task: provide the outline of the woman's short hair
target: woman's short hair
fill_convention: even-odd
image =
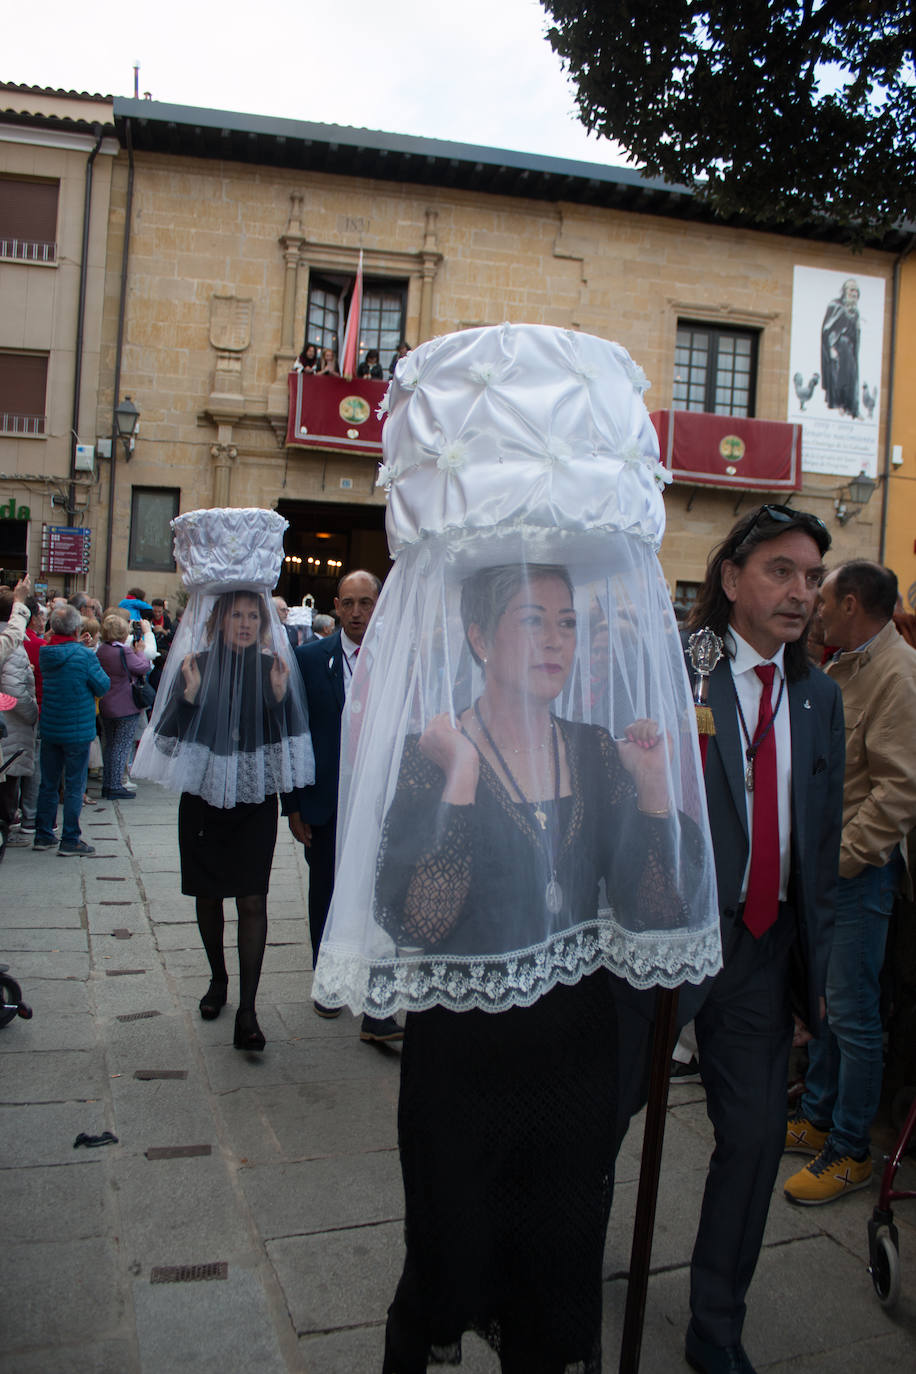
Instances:
[[[118,614],[109,613],[103,619],[101,627],[101,638],[104,643],[109,644],[125,641],[129,633],[129,623],[126,618]]]
[[[240,600],[249,600],[255,602],[258,608],[260,623],[260,638],[262,643],[267,643],[269,638],[270,624],[269,616],[264,599],[253,591],[240,590],[223,593],[217,597],[206,622],[206,634],[209,641],[213,642],[218,636],[225,616],[234,609],[236,602]]]
[[[90,634],[94,639],[100,635],[100,626],[99,622],[94,616],[88,615],[81,615],[80,634]]]
[[[568,570],[561,565],[511,564],[479,569],[463,581],[461,591],[461,617],[466,636],[471,625],[476,625],[485,639],[489,640],[511,599],[524,584],[545,578],[557,578],[566,585],[572,603],[574,593]],[[476,662],[481,661],[469,642],[471,652]]]

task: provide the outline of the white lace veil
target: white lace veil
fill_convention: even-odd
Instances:
[[[277,578],[286,521],[275,512],[255,509],[191,511],[173,521],[176,558],[191,593],[162,674],[155,702],[131,771],[133,777],[152,779],[173,790],[199,795],[216,808],[254,802],[314,782],[314,762],[303,683],[270,594]]]
[[[646,380],[621,347],[594,338],[540,326],[506,326],[446,336],[414,350],[397,367],[384,432],[389,541],[395,560],[362,646],[343,717],[337,875],[313,987],[317,1000],[379,1015],[431,1006],[494,1010],[531,1003],[559,981],[571,983],[603,965],[639,987],[701,981],[721,965],[715,881],[693,707],[673,612],[655,552],[664,524],[657,442],[641,396]]]

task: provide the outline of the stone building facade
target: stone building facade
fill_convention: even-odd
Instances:
[[[797,266],[882,280],[889,307],[904,234],[855,256],[826,232],[812,238],[713,222],[688,192],[643,180],[631,171],[383,134],[117,98],[112,114],[121,149],[111,172],[95,434],[108,436],[117,399],[129,393],[141,412],[140,431],[129,459],[120,446],[90,494],[87,518],[98,532],[88,581],[117,595],[138,582],[150,595],[175,593],[179,584],[168,551],[167,522],[173,512],[214,504],[277,506],[290,520],[288,563],[279,587],[292,600],[311,590],[322,609],[330,603],[337,564],[387,569],[383,494],[374,487],[377,458],[364,453],[287,446],[288,372],[316,322],[335,341],[334,302],[343,306],[361,252],[366,285],[388,327],[381,361],[387,371],[393,318],[410,344],[450,330],[508,321],[550,324],[617,339],[629,349],[654,383],[647,397],[651,411],[679,406],[684,338],[694,346],[701,330],[725,349],[738,340],[752,351],[748,412],[759,419],[784,420],[791,370],[793,275]],[[661,558],[673,591],[685,597],[702,577],[708,549],[758,494],[677,483],[667,490],[668,531]],[[831,526],[837,556],[880,553],[882,500],[876,497],[844,526],[833,518],[846,478],[807,472],[793,502],[815,511]],[[887,378],[894,314],[884,312],[878,441],[883,456],[888,440]],[[317,576],[308,573],[310,556],[323,565]],[[120,290],[127,232],[126,290]]]

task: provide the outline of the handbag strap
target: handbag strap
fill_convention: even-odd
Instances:
[[[125,651],[123,645],[118,644],[118,648],[123,668],[128,681],[132,683],[137,680],[127,664]]]

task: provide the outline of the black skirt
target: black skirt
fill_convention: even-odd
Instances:
[[[196,794],[182,793],[179,804],[178,833],[181,864],[181,890],[184,895],[215,898],[267,895],[278,824],[278,800],[275,794],[256,804],[239,804],[232,808],[214,808]]]
[[[601,1374],[602,1255],[613,1192],[616,1098],[616,1016],[610,980],[603,969],[569,988],[560,984],[530,1007],[493,1014],[477,1010],[458,1013],[439,1008],[408,1015],[403,1051],[399,1108],[399,1142],[405,1191],[407,1256],[386,1332],[385,1374],[423,1374],[429,1363],[458,1363],[462,1332],[477,1330],[499,1354],[503,1371],[528,1374]]]

